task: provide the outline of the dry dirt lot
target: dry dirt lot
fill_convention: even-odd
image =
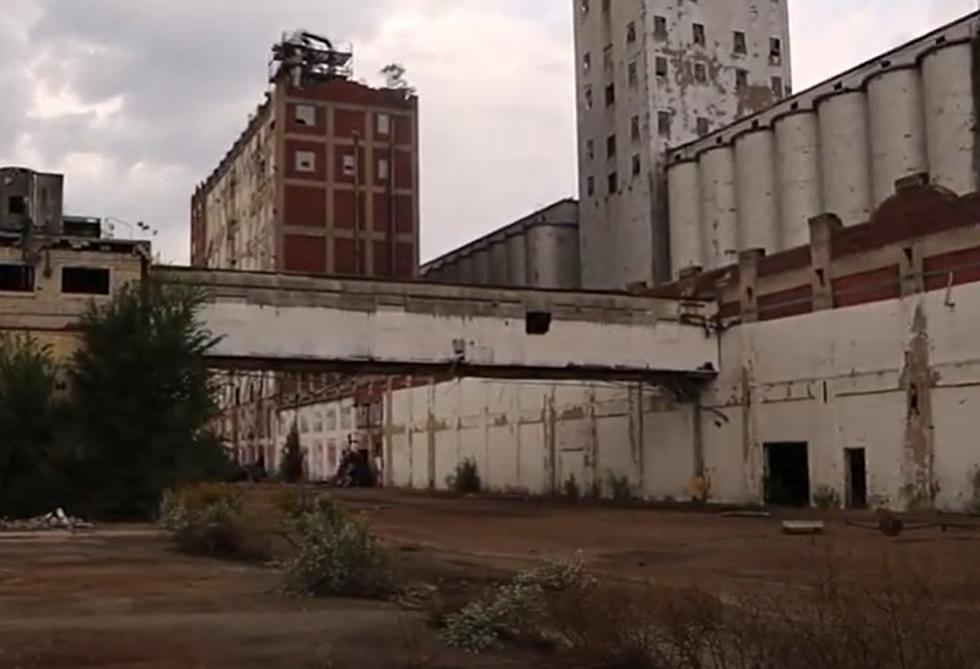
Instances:
[[[278,593],[279,573],[272,567],[189,557],[174,553],[153,526],[103,526],[83,532],[0,533],[0,667],[140,667],[261,667],[265,669],[308,667],[535,667],[538,657],[517,651],[474,659],[445,651],[421,614],[388,603],[342,600],[298,600]],[[980,533],[933,529],[906,533],[896,539],[846,525],[843,514],[826,515],[828,534],[817,538],[782,536],[777,519],[722,518],[718,513],[619,508],[505,499],[437,497],[376,490],[335,492],[345,505],[359,513],[393,547],[396,561],[408,578],[450,589],[464,583],[472,594],[514,571],[546,559],[581,556],[598,572],[624,579],[694,583],[721,591],[811,579],[815,565],[830,553],[851,572],[882,576],[881,560],[896,558],[934,566],[942,564],[975,565],[980,557]],[[256,486],[247,493],[259,507],[278,491],[276,486]],[[414,665],[405,660],[431,659]]]

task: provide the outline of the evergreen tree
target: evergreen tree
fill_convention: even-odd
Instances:
[[[298,428],[295,422],[294,422],[287,437],[283,450],[278,472],[279,479],[288,483],[296,483],[303,479],[303,459]]]
[[[134,517],[154,514],[162,491],[178,482],[226,475],[230,464],[222,445],[208,427],[217,412],[212,375],[206,366],[205,355],[219,340],[203,327],[197,316],[204,296],[198,289],[149,280],[124,286],[112,301],[100,307],[93,306],[81,322],[84,345],[74,356],[71,377],[73,407],[78,431],[77,471],[71,473],[77,498],[84,500],[85,512],[102,517]]]

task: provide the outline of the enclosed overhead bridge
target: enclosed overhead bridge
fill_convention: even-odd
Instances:
[[[621,294],[451,286],[418,282],[338,278],[165,267],[155,267],[152,273],[166,282],[193,285],[205,289],[208,299],[201,315],[206,326],[221,339],[211,354],[215,368],[378,373],[454,373],[478,376],[523,377],[540,374],[553,378],[699,378],[713,376],[718,367],[717,337],[705,326],[711,304]]]

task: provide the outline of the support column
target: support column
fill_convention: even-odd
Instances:
[[[830,213],[825,213],[809,219],[812,276],[811,281],[813,292],[813,311],[827,310],[833,308],[833,295],[831,271],[832,261],[832,239],[835,232],[843,228],[842,222],[837,215]]]
[[[749,249],[740,252],[738,264],[739,270],[739,286],[742,321],[746,323],[755,322],[758,316],[757,293],[758,263],[765,255],[765,251],[761,249]]]

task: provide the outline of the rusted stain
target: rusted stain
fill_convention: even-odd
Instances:
[[[902,473],[904,484],[902,491],[908,508],[932,507],[939,490],[935,476],[935,451],[932,397],[932,390],[938,381],[938,375],[930,366],[930,344],[927,318],[921,303],[916,307],[911,330],[911,338],[905,354],[905,363],[900,381],[901,386],[906,392],[906,420],[903,445]]]

